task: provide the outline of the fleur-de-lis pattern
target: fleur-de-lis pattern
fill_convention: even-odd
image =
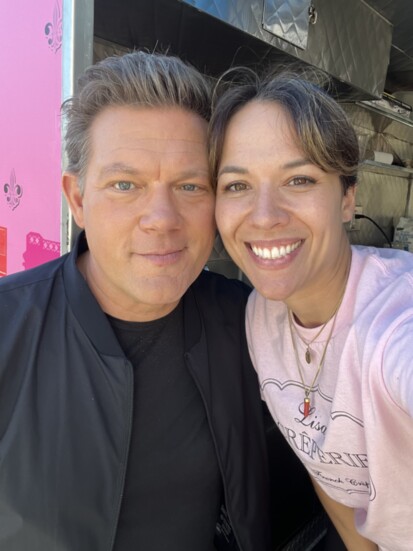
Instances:
[[[23,187],[17,183],[16,178],[15,171],[13,168],[10,175],[10,182],[4,184],[4,191],[6,198],[7,203],[9,207],[13,210],[19,206],[20,202],[23,192]]]
[[[50,49],[55,53],[61,48],[62,42],[62,20],[61,7],[59,1],[60,0],[56,0],[55,5],[53,11],[53,17],[52,21],[47,23],[44,30]]]

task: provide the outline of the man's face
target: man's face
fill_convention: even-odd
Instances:
[[[107,107],[95,119],[90,130],[91,150],[84,182],[83,197],[79,190],[77,177],[66,173],[63,178],[63,187],[77,224],[86,231],[89,252],[80,257],[78,264],[92,291],[105,312],[115,317],[127,320],[144,321],[159,318],[170,312],[202,270],[211,252],[215,234],[214,211],[214,194],[209,177],[207,154],[207,123],[197,115],[179,108],[116,107]]]

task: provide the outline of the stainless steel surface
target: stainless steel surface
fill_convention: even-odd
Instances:
[[[309,25],[306,46],[301,35],[305,30],[304,12],[295,6],[308,4],[308,0],[124,0],[95,0],[95,33],[98,37],[129,47],[146,47],[172,51],[186,58],[210,74],[219,74],[231,63],[251,64],[268,61],[275,63],[294,58],[322,68],[336,77],[338,83],[350,84],[348,99],[365,99],[382,94],[384,87],[388,91],[413,90],[413,0],[312,0],[317,16],[315,25]],[[272,24],[280,27],[282,39],[270,33]],[[271,14],[271,6],[283,6],[278,13]],[[298,43],[292,36],[295,32]]]
[[[313,27],[331,25],[331,31],[327,45],[322,36],[323,47],[331,48],[335,54],[341,56],[339,51],[341,47],[347,68],[351,73],[349,81],[357,85],[357,80],[353,78],[353,74],[371,68],[371,61],[379,62],[380,67],[384,64],[385,76],[384,83],[379,76],[378,83],[372,84],[374,94],[380,95],[384,88],[390,92],[401,90],[413,90],[413,0],[358,0],[354,1],[328,0],[314,0],[314,5],[321,20]],[[237,0],[185,0],[188,4],[249,33],[254,26],[258,27],[262,2],[258,0],[247,1]],[[285,2],[274,0],[278,4],[285,4],[286,8],[280,14],[280,27],[288,26],[290,20],[294,26],[295,2],[291,0]],[[331,61],[318,60],[316,55],[314,64],[313,57],[305,60],[318,66],[323,65],[330,73]],[[264,29],[261,34],[258,30],[252,33],[260,39],[270,43]],[[275,47],[288,51],[280,42],[272,42]],[[311,33],[319,39],[321,33],[312,33],[310,25],[308,42],[311,40]],[[384,26],[390,29],[390,42],[387,30],[383,33]],[[379,23],[376,14],[381,16],[383,23]],[[384,48],[386,57],[380,58]],[[301,24],[297,23],[296,27],[301,29]],[[351,68],[352,61],[357,65]],[[372,76],[367,73],[366,80]],[[369,91],[369,87],[360,86]],[[303,16],[299,13],[297,20]],[[288,39],[285,32],[284,41]],[[363,57],[359,60],[360,52]],[[328,52],[324,51],[328,58]]]
[[[339,81],[351,85],[352,98],[366,99],[380,96],[384,88],[390,53],[392,25],[362,0],[314,0],[313,4],[317,14],[317,19],[315,25],[309,25],[307,48],[303,50],[289,43],[288,36],[284,39],[274,36],[263,27],[263,0],[229,0],[225,3],[218,0],[182,0],[187,4],[236,28],[257,38],[271,46],[275,52],[286,54],[290,57],[320,68],[333,76]],[[284,24],[281,20],[278,28],[288,28],[288,21],[293,22],[295,13],[284,11],[277,14],[284,17]],[[292,8],[293,2],[287,2],[285,8]]]
[[[413,125],[410,120],[395,116],[383,110],[360,103],[346,104],[342,105],[349,117],[359,138],[361,158],[366,159],[371,151],[381,151],[392,153],[396,162],[402,162],[410,167],[403,167],[367,161],[360,166],[358,178],[357,204],[362,205],[364,214],[370,217],[383,228],[389,239],[393,238],[394,227],[400,217],[408,215],[410,198],[409,193],[413,176]],[[383,246],[385,240],[375,226],[367,220],[361,219],[358,224],[359,230],[349,232],[349,236],[352,243]]]
[[[392,240],[395,225],[401,216],[405,216],[409,186],[409,179],[396,176],[390,176],[386,174],[376,174],[365,170],[359,172],[359,182],[357,192],[357,203],[363,207],[363,214],[371,218],[382,227],[389,239]],[[379,231],[372,223],[365,219],[359,221],[359,230],[355,231],[350,231],[348,235],[352,243],[379,246],[384,246],[385,240]]]
[[[263,28],[278,37],[301,49],[307,49],[309,22],[309,9],[311,4],[311,0],[264,0],[263,19]]]
[[[392,178],[405,178],[409,180],[412,179],[413,173],[413,169],[410,169],[393,165],[387,165],[385,164],[367,160],[362,162],[359,169],[360,175],[366,172],[368,173],[381,175],[388,176]]]
[[[63,0],[63,28],[62,51],[62,102],[73,94],[78,76],[86,67],[92,63],[93,55],[93,40],[94,0]],[[62,193],[61,238],[61,253],[63,254],[69,251],[79,230],[76,225],[70,213],[66,200]],[[61,122],[62,135],[61,139],[62,147],[62,169],[66,167],[67,161],[64,150],[65,142],[64,138],[65,128],[64,121]]]
[[[413,123],[408,119],[404,119],[392,115],[381,110],[375,109],[368,105],[355,103],[347,104],[342,105],[354,126],[359,137],[360,144],[360,148],[362,159],[368,158],[367,151],[381,151],[392,153],[398,161],[409,167],[413,167]]]
[[[413,0],[366,0],[368,4],[389,20],[393,26],[393,31],[390,61],[386,83],[386,87],[392,92],[403,89],[409,90],[413,90]]]
[[[412,179],[409,183],[408,201],[406,213],[406,216],[411,217],[413,217],[413,191],[412,189],[413,185],[413,181]]]

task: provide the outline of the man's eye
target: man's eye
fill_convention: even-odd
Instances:
[[[184,184],[180,187],[185,191],[197,191],[199,188],[199,186],[195,184]]]
[[[114,188],[117,190],[122,191],[129,191],[135,187],[133,183],[132,182],[124,181],[119,181],[114,184]]]
[[[311,178],[303,176],[298,176],[300,177],[295,177],[288,182],[288,185],[293,186],[304,186],[311,185],[315,183],[315,180]]]

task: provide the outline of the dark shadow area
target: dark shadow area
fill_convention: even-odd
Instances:
[[[269,459],[271,491],[271,509],[273,544],[273,551],[346,551],[338,535],[324,511],[314,490],[308,474],[306,470],[292,450],[275,424],[265,404],[263,404]]]

